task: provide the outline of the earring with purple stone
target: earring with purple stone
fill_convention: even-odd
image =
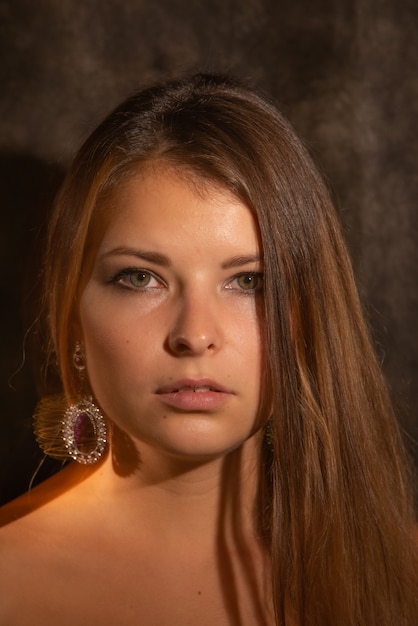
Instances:
[[[34,431],[37,442],[41,448],[47,455],[60,460],[71,458],[81,464],[95,464],[103,455],[107,446],[107,432],[105,420],[99,408],[95,405],[91,396],[85,397],[69,406],[64,394],[44,397],[37,405],[34,415]],[[78,370],[81,381],[81,388],[86,386],[86,367],[84,350],[82,344],[77,341],[73,356],[74,367]]]
[[[44,397],[38,404],[34,413],[34,431],[37,442],[44,453],[53,458],[63,460],[70,458],[82,464],[92,464],[98,461],[104,454],[107,446],[107,433],[106,424],[99,408],[95,405],[90,397],[81,400],[69,406],[63,394]]]
[[[91,396],[71,405],[66,409],[62,423],[62,436],[67,453],[70,457],[79,463],[84,464],[94,464],[103,456],[107,443],[107,434],[105,422],[100,410],[93,402]]]

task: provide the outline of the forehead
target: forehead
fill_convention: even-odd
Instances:
[[[100,221],[103,229],[101,239],[100,248],[105,248],[116,243],[119,238],[127,243],[146,237],[151,241],[164,239],[168,245],[174,243],[178,237],[184,241],[185,237],[213,238],[213,242],[218,241],[243,242],[253,240],[252,245],[258,245],[258,229],[253,214],[244,203],[230,191],[213,181],[204,180],[188,170],[154,165],[139,170],[116,189],[106,204],[105,219]]]
[[[195,197],[196,202],[203,201],[211,201],[214,205],[218,199],[222,204],[228,197],[230,203],[244,205],[240,198],[225,185],[213,178],[206,177],[189,166],[172,164],[163,160],[144,162],[135,170],[131,171],[127,178],[120,183],[111,196],[115,207],[120,208],[123,203],[134,198],[140,194],[152,194],[156,200],[160,190],[171,188],[171,194],[187,192]]]

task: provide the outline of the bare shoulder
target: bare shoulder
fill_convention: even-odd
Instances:
[[[71,539],[75,537],[77,522],[72,503],[77,496],[77,486],[70,472],[64,471],[0,509],[0,625],[6,624],[11,626],[30,623],[31,617],[27,607],[36,608],[47,590],[58,592],[65,579],[64,569]],[[20,602],[24,589],[25,603]]]
[[[58,485],[62,482],[60,478],[54,477],[40,485],[33,490],[24,494],[15,500],[0,508],[0,569],[1,585],[4,578],[10,578],[10,572],[25,563],[32,562],[39,552],[43,551],[55,540],[59,524],[59,512],[62,507],[65,490],[58,491]]]
[[[54,476],[0,509],[0,551],[21,549],[21,545],[26,549],[34,550],[43,547],[42,543],[50,544],[60,536],[64,525],[68,529],[74,523],[79,501],[83,499],[83,483],[90,476],[74,465],[66,468]],[[32,542],[35,536],[37,541]]]
[[[64,499],[73,491],[77,484],[78,480],[72,468],[67,468],[11,502],[0,508],[0,541],[4,541],[4,538],[10,539],[17,535],[22,539],[26,533],[31,533],[31,530],[38,524],[46,524],[50,518],[49,513],[50,509],[59,509]]]
[[[34,571],[36,571],[42,544],[45,544],[45,533],[40,532],[43,528],[35,512],[32,516],[30,509],[30,500],[27,494],[3,507],[0,512],[0,624],[18,624],[17,619],[21,619],[18,599],[21,595],[21,590],[25,589],[25,596],[33,587]]]
[[[39,531],[40,523],[43,517],[47,519],[42,509],[44,505],[47,506],[46,500],[41,496],[45,488],[43,487],[33,492],[29,492],[24,494],[15,500],[7,504],[0,509],[0,546],[1,562],[4,563],[4,560],[9,553],[13,554],[17,551],[23,551],[24,546],[33,548],[37,542],[33,542],[34,537],[39,537]],[[3,572],[3,567],[0,571]]]

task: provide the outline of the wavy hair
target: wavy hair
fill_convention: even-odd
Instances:
[[[64,390],[70,398],[76,391],[72,363],[78,297],[101,208],[107,196],[142,165],[159,161],[188,170],[203,179],[229,189],[255,213],[261,234],[265,268],[264,337],[269,353],[264,375],[264,395],[273,413],[268,443],[261,454],[260,523],[271,556],[276,624],[287,625],[285,607],[290,601],[299,626],[413,626],[416,622],[417,552],[413,537],[414,517],[408,464],[385,385],[362,314],[352,270],[330,194],[302,142],[287,121],[267,99],[229,77],[200,74],[187,79],[163,83],[134,94],[105,119],[82,146],[59,194],[51,221],[45,258],[44,305],[47,328],[46,356],[49,363],[56,362]]]

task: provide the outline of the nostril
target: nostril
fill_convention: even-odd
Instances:
[[[170,349],[173,353],[181,354],[185,354],[193,352],[193,348],[192,344],[188,340],[180,336],[175,337],[171,337],[168,342]]]
[[[188,339],[180,336],[181,337],[171,338],[168,341],[168,345],[171,352],[184,355],[191,354],[202,354],[208,351],[213,351],[215,348],[215,343],[203,336],[192,339]]]
[[[178,352],[189,352],[192,350],[190,346],[186,343],[182,341],[180,341],[176,343],[175,347]]]

